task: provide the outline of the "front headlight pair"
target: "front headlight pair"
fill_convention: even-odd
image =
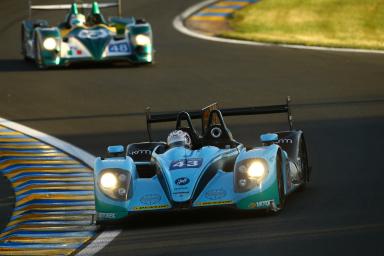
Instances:
[[[242,161],[236,165],[235,169],[236,175],[235,173],[236,181],[236,188],[241,192],[249,190],[256,186],[260,185],[267,176],[269,171],[268,168],[268,164],[265,160],[260,158],[261,159],[250,159]]]
[[[44,49],[51,51],[56,49],[58,45],[57,40],[54,38],[50,37],[45,39],[44,38],[43,45]]]
[[[124,170],[120,169],[104,169],[100,174],[98,180],[98,184],[100,189],[104,194],[113,199],[122,200],[127,200],[128,194],[128,190],[130,182],[131,177],[130,173]]]

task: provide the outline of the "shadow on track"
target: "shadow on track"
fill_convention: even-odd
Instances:
[[[26,61],[22,59],[0,59],[0,72],[17,72],[40,71],[53,71],[78,70],[101,69],[118,69],[129,68],[133,69],[138,68],[149,68],[154,65],[144,65],[134,64],[126,62],[109,62],[97,63],[93,62],[75,63],[68,66],[58,67],[54,67],[46,69],[41,70],[37,67],[33,61]]]
[[[38,70],[37,67],[32,64],[27,62],[22,59],[0,59],[0,72],[20,72],[33,71]]]
[[[107,229],[110,230],[118,228],[119,229],[121,228],[125,230],[139,230],[168,227],[181,226],[188,226],[205,223],[223,222],[244,220],[258,218],[263,219],[276,216],[278,213],[262,211],[242,211],[229,208],[202,208],[204,209],[181,210],[169,212],[144,212],[132,215],[116,223],[104,223],[101,229],[103,230]]]

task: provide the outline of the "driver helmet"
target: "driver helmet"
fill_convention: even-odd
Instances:
[[[174,130],[168,135],[167,140],[167,144],[171,147],[175,147],[182,146],[190,148],[191,146],[191,139],[188,133],[185,132],[181,130]]]
[[[75,14],[71,16],[70,20],[70,24],[72,27],[77,26],[81,26],[85,25],[86,21],[86,17],[82,14]]]

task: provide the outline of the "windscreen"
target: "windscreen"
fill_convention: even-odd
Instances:
[[[211,111],[214,110],[218,110],[218,104],[216,103],[214,103],[210,105],[206,107],[205,107],[201,110],[202,114],[202,133],[204,133],[208,125],[209,117]],[[213,117],[212,124],[220,124],[220,121],[217,115],[214,115]]]

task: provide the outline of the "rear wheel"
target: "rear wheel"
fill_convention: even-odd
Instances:
[[[286,197],[284,187],[284,182],[282,168],[282,159],[280,153],[279,153],[276,161],[277,161],[276,165],[277,171],[277,180],[279,199],[279,204],[277,205],[278,209],[278,210],[282,210],[285,206],[286,201]]]
[[[301,137],[299,147],[298,159],[297,160],[298,166],[300,169],[300,174],[299,172],[301,183],[301,189],[304,189],[306,186],[309,180],[309,170],[308,157],[306,145],[304,137]]]

